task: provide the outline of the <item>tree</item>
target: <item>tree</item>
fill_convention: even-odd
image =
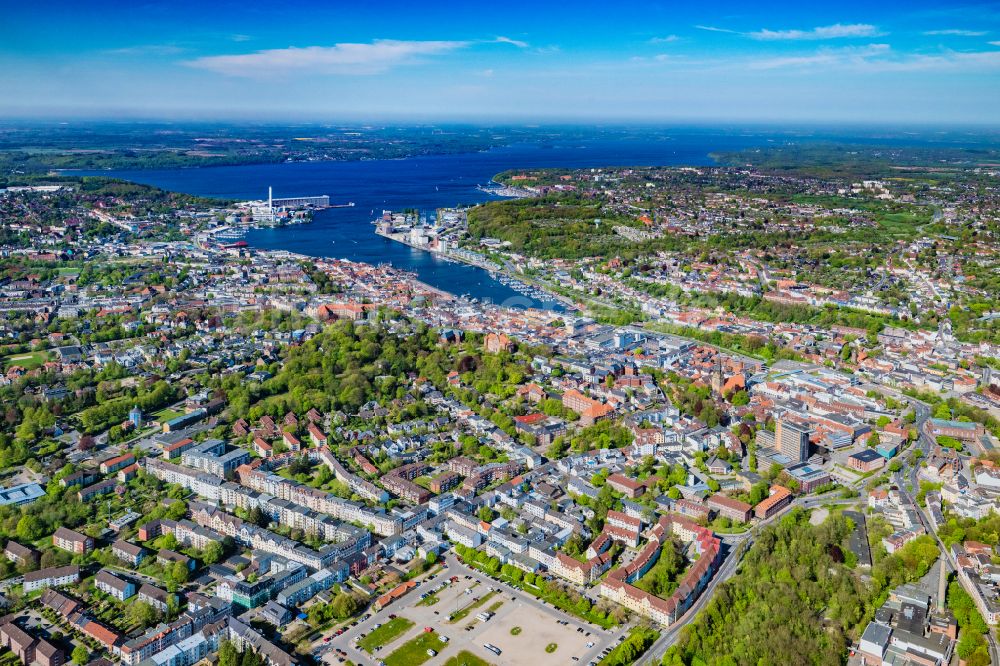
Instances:
[[[222,544],[216,541],[211,541],[204,547],[202,554],[202,558],[205,564],[214,564],[220,561],[224,554]],[[186,577],[184,581],[180,582],[186,582]]]
[[[126,608],[125,613],[127,621],[131,624],[140,626],[146,628],[155,624],[159,621],[160,615],[156,608],[144,601],[137,601]]]
[[[219,657],[218,666],[240,666],[240,656],[234,644],[227,640],[220,641],[219,652]]]
[[[733,406],[744,406],[750,403],[750,399],[748,393],[744,390],[740,390],[734,393],[730,401]]]
[[[184,562],[175,562],[170,569],[170,579],[179,585],[186,583],[188,580],[190,571]]]
[[[242,657],[240,662],[240,666],[263,666],[263,661],[258,653],[252,649],[248,649],[243,652]]]
[[[352,616],[357,612],[358,606],[358,602],[355,596],[346,592],[340,592],[333,600],[330,604],[330,608],[334,617],[341,620],[346,619]]]
[[[248,522],[261,527],[266,527],[269,521],[267,517],[259,507],[253,507],[248,514]]]
[[[769,496],[769,488],[768,483],[760,482],[752,485],[750,493],[750,504],[755,506]]]
[[[24,541],[35,541],[44,534],[45,528],[41,521],[38,517],[29,514],[21,517],[17,524],[16,531],[18,538]]]
[[[86,647],[81,644],[79,644],[73,649],[71,658],[74,663],[81,666],[89,661],[90,654]]]

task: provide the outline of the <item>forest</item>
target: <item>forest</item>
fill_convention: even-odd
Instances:
[[[884,555],[873,568],[871,582],[867,584],[850,568],[843,544],[852,527],[850,520],[836,513],[819,525],[809,524],[810,512],[798,508],[778,522],[762,530],[745,557],[737,574],[718,588],[716,594],[694,621],[684,629],[677,643],[670,648],[663,662],[666,666],[726,666],[772,664],[792,666],[841,665],[847,644],[858,636],[892,587],[922,577],[939,554],[935,545],[915,540],[896,555]]]
[[[636,224],[631,218],[609,216],[596,201],[577,196],[562,195],[536,198],[489,202],[469,210],[469,234],[475,239],[496,238],[510,243],[513,252],[546,259],[558,258],[575,259],[598,256],[610,257],[614,256],[633,257],[647,252],[651,249],[646,243],[637,244],[614,233],[613,226]]]

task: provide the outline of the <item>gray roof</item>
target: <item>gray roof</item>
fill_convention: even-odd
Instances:
[[[861,642],[866,642],[880,646],[884,650],[888,643],[892,631],[891,627],[875,622],[869,622],[861,638]]]

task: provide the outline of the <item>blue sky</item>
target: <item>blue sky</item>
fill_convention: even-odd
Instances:
[[[272,2],[265,5],[243,2],[6,2],[0,8],[0,117],[129,117],[224,119],[555,121],[767,121],[1000,124],[1000,2],[723,2],[468,2]]]

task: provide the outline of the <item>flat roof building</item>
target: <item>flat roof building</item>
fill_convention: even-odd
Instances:
[[[776,426],[775,435],[775,446],[781,453],[789,458],[795,463],[803,462],[809,458],[809,438],[811,431],[806,427],[783,419],[779,419]]]

